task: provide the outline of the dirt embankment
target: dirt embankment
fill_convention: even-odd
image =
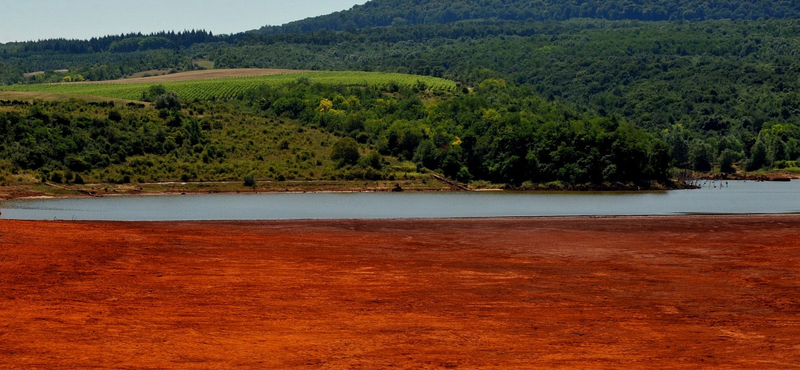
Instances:
[[[240,68],[236,69],[219,69],[203,70],[182,72],[152,76],[127,78],[107,81],[97,81],[79,82],[82,83],[157,83],[181,81],[189,81],[211,79],[237,77],[263,76],[267,75],[286,74],[310,72],[306,70],[274,69],[246,68]]]
[[[206,194],[229,193],[275,193],[298,192],[389,192],[399,190],[417,192],[452,191],[458,189],[436,181],[429,181],[424,177],[411,180],[352,181],[342,180],[335,180],[259,181],[255,187],[246,187],[239,181],[197,182],[172,182],[150,183],[118,184],[95,183],[79,185],[72,184],[68,185],[36,182],[23,185],[0,186],[0,200],[49,197],[62,197],[60,198],[95,196],[131,196],[145,194],[157,195],[162,194]]]
[[[414,368],[543,368],[672,368],[797,368],[800,361],[800,216],[713,217],[693,217],[273,222],[140,223],[0,221],[0,368],[48,369],[61,368],[191,369],[244,368]]]

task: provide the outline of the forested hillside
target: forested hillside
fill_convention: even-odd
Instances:
[[[597,0],[540,0],[534,1],[502,0],[432,1],[408,0],[374,0],[349,10],[295,22],[276,27],[264,27],[259,31],[266,33],[290,33],[326,30],[346,30],[373,27],[452,23],[465,20],[487,19],[523,21],[562,21],[577,18],[587,18],[613,20],[674,21],[682,20],[695,21],[728,19],[753,20],[764,18],[797,18],[800,14],[800,4],[794,1],[782,0],[777,1],[755,0],[738,1],[734,0],[707,1],[693,0],[658,0],[642,1],[620,0],[607,1]]]
[[[717,21],[674,23],[662,22],[576,21],[543,23],[490,21],[461,23],[442,26],[392,27],[331,34],[333,42],[322,44],[319,36],[295,34],[282,36],[286,42],[271,44],[255,43],[235,48],[217,48],[207,52],[220,65],[287,63],[296,68],[380,69],[447,77],[471,86],[493,77],[532,87],[548,100],[562,102],[577,109],[595,112],[602,116],[618,115],[653,133],[667,133],[671,138],[672,155],[678,166],[705,171],[715,168],[730,172],[734,161],[739,169],[794,167],[799,154],[797,142],[800,138],[800,108],[797,52],[800,48],[800,25],[794,20],[754,21]]]
[[[788,1],[523,1],[488,1],[460,2],[375,0],[347,11],[247,33],[216,36],[203,31],[116,36],[87,40],[60,40],[0,45],[0,82],[8,84],[114,79],[153,69],[177,71],[208,67],[222,68],[247,67],[399,72],[448,78],[460,82],[463,98],[479,92],[491,103],[481,109],[501,111],[515,105],[506,89],[525,92],[522,96],[554,104],[564,117],[581,117],[578,121],[628,122],[647,133],[646,158],[655,158],[665,143],[670,163],[676,167],[727,172],[764,169],[796,168],[800,153],[800,78],[800,4]],[[427,143],[401,152],[382,145],[381,154],[412,159],[428,168],[444,170],[450,176],[512,183],[562,181],[570,183],[615,181],[587,161],[574,160],[572,166],[556,161],[532,163],[548,156],[532,143],[543,138],[541,133],[526,136],[505,148],[520,147],[505,164],[477,164],[469,153],[440,153],[432,157],[417,155],[417,147],[424,154]],[[464,123],[444,130],[469,146],[471,138],[494,137],[502,133]],[[584,139],[544,140],[575,150]],[[477,87],[491,80],[507,87],[490,93]],[[333,130],[339,135],[364,138],[368,131]],[[654,177],[658,171],[639,161],[639,173]],[[474,154],[505,158],[484,148]],[[370,144],[381,145],[381,135],[370,135]],[[591,126],[607,131],[616,132],[616,126]],[[525,176],[516,173],[508,168],[525,168]],[[572,118],[547,121],[567,124]],[[430,147],[441,151],[444,141]],[[458,121],[473,122],[472,118],[458,117]],[[23,76],[38,70],[46,73]],[[456,120],[455,111],[445,114]],[[540,132],[537,126],[525,132]],[[564,175],[575,169],[577,176]]]
[[[90,103],[77,101],[24,103],[4,101],[0,107],[0,174],[30,171],[54,182],[71,181],[145,182],[171,180],[236,180],[248,175],[270,180],[301,179],[391,179],[402,175],[388,166],[388,158],[417,163],[418,169],[428,168],[460,181],[482,180],[519,186],[645,188],[670,184],[670,159],[666,142],[621,120],[583,115],[541,100],[530,88],[508,86],[501,80],[487,80],[473,90],[451,93],[444,90],[431,90],[419,85],[411,88],[396,84],[348,86],[300,82],[252,90],[238,98],[222,102],[194,101],[168,104],[170,93],[159,90],[154,110],[138,104]]]

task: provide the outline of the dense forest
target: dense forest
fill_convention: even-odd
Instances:
[[[396,0],[373,0],[349,10],[290,23],[282,26],[261,28],[260,33],[298,33],[325,30],[345,30],[391,26],[443,24],[467,20],[488,19],[523,21],[562,21],[579,18],[618,20],[667,21],[695,21],[728,19],[751,20],[766,18],[797,18],[800,14],[800,3],[786,0],[773,1],[759,0],[721,0],[712,2],[695,0],[654,0],[644,1],[618,0],[610,1],[588,0],[548,0],[526,1],[499,0],[445,1]]]
[[[473,178],[507,183],[563,181],[574,183],[633,182],[638,175],[657,179],[663,169],[650,163],[665,148],[672,165],[702,172],[794,168],[800,158],[800,81],[798,4],[787,1],[581,1],[500,1],[446,2],[399,0],[375,0],[347,11],[236,35],[213,35],[204,31],[111,36],[89,40],[54,40],[0,45],[0,81],[5,84],[114,79],[153,69],[180,71],[201,68],[195,61],[204,60],[218,68],[253,67],[323,70],[366,70],[408,73],[450,78],[475,91],[456,95],[438,103],[454,108],[442,114],[458,124],[425,121],[427,126],[451,135],[437,139],[432,133],[400,150],[391,131],[348,130],[311,122],[308,114],[288,117],[373,146],[382,155],[399,156],[463,180]],[[594,129],[606,134],[628,126],[649,138],[640,145],[647,153],[634,176],[616,178],[602,175],[616,159],[602,166],[577,144],[588,140],[607,160],[609,143],[596,137]],[[474,124],[489,109],[507,113],[501,126],[526,131],[504,145],[515,150],[500,154],[489,149],[488,139],[504,132]],[[557,108],[562,119],[547,118],[573,131],[568,138],[540,131],[548,126],[523,119],[533,111],[526,99]],[[571,166],[549,157],[554,148],[539,148],[554,143],[581,153]],[[503,88],[489,93],[479,87],[491,81],[502,81]],[[477,104],[482,110],[461,114],[463,104]],[[377,115],[383,120],[415,121],[407,118]],[[504,163],[480,163],[474,158],[490,158]],[[445,143],[450,140],[461,142],[456,148]],[[476,103],[477,96],[493,104]],[[369,109],[360,116],[376,115]],[[317,108],[315,101],[303,110]],[[23,73],[46,71],[32,76]],[[594,135],[591,140],[580,135]]]

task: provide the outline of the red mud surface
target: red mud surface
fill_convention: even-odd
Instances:
[[[800,368],[800,216],[694,217],[453,220],[140,223],[0,221],[0,368],[30,369],[204,369],[319,368],[323,369],[440,368],[598,368],[699,368]]]

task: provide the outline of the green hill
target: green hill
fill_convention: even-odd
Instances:
[[[0,100],[0,176],[27,173],[58,182],[80,175],[85,180],[116,182],[139,182],[189,180],[219,181],[240,179],[249,174],[261,180],[392,180],[426,168],[464,182],[479,180],[527,187],[546,186],[556,188],[650,188],[670,185],[668,146],[663,141],[622,120],[580,114],[542,100],[528,88],[509,86],[502,80],[487,80],[474,88],[452,91],[432,89],[421,84],[353,85],[317,83],[305,78],[279,86],[263,85],[228,101],[193,100],[180,102],[171,92],[160,89],[153,108],[133,103],[87,102],[75,99],[32,103]]]
[[[304,90],[304,84],[277,85],[249,79],[166,85],[185,101],[230,99],[232,110],[259,107],[273,115],[298,121],[371,146],[385,156],[401,158],[457,178],[512,183],[556,181],[571,184],[642,181],[664,176],[662,155],[666,147],[667,163],[681,168],[725,172],[796,168],[800,159],[800,57],[799,4],[787,1],[526,1],[465,1],[375,0],[347,11],[247,33],[218,36],[200,33],[114,36],[89,40],[54,40],[0,46],[0,79],[5,83],[22,83],[13,89],[58,93],[67,88],[77,94],[136,99],[150,86],[41,85],[66,79],[99,81],[114,79],[153,69],[181,71],[199,68],[197,61],[220,68],[281,68],[305,70],[367,71],[405,74],[409,81],[394,86],[387,80],[369,86],[382,92],[352,112],[337,106],[346,101],[329,92],[354,86],[340,79],[324,86],[325,93],[287,92],[285,85]],[[633,152],[638,154],[637,170],[624,167],[609,135],[635,124]],[[378,107],[403,89],[403,98],[383,113]],[[331,101],[335,115],[320,115],[322,100]],[[541,120],[533,113],[540,109],[553,113]],[[251,100],[260,92],[268,104]],[[24,72],[46,71],[26,78]],[[142,42],[154,37],[162,42]]]

